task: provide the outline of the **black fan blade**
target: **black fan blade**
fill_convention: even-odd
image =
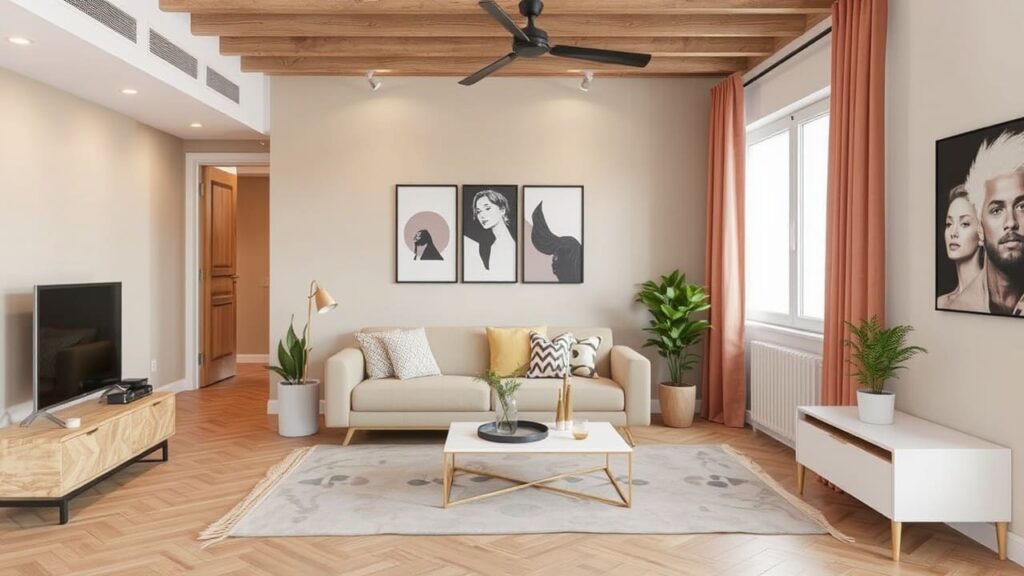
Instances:
[[[483,9],[495,20],[517,39],[526,42],[530,42],[529,37],[521,30],[507,13],[493,0],[480,0],[478,5]]]
[[[476,83],[507,65],[517,58],[516,53],[511,53],[499,59],[471,75],[460,81],[459,84],[466,86],[470,86]]]
[[[651,60],[651,54],[634,53],[599,49],[560,45],[551,47],[549,53],[554,56],[592,61],[596,62],[629,66],[641,68],[645,67]]]

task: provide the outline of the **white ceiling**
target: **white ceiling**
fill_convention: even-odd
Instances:
[[[265,135],[115,56],[7,0],[0,0],[0,66],[134,118],[143,123],[184,139],[267,139]],[[26,37],[34,42],[29,46],[18,46],[7,41],[10,36]],[[122,88],[134,88],[140,92],[130,97],[121,93]],[[203,128],[190,128],[192,122],[200,122]]]

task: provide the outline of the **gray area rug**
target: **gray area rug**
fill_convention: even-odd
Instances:
[[[228,537],[315,536],[370,535],[376,534],[441,535],[548,533],[560,532],[654,534],[727,533],[778,534],[831,534],[846,541],[817,511],[781,488],[753,462],[725,445],[639,445],[634,452],[633,508],[625,508],[530,488],[447,508],[442,507],[442,448],[437,445],[370,445],[345,447],[322,445],[297,450],[272,469],[246,499],[199,536],[210,544]],[[603,463],[604,455],[460,455],[458,464],[521,479],[542,478]],[[513,485],[503,480],[461,473],[455,479],[451,496],[455,500]],[[584,476],[571,476],[550,485],[615,498],[614,489],[602,471]],[[613,456],[612,467],[618,480],[625,482],[626,456]]]

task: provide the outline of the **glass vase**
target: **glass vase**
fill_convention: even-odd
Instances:
[[[504,397],[499,396],[499,401],[496,412],[496,431],[500,434],[512,435],[516,433],[518,425],[518,411],[516,398],[514,396]]]

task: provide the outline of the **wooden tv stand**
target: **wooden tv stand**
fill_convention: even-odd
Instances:
[[[68,523],[70,500],[104,479],[133,463],[141,461],[152,452],[162,450],[161,462],[168,459],[168,439],[175,433],[175,399],[173,393],[156,393],[126,405],[106,405],[93,399],[60,411],[61,418],[76,417],[81,418],[81,427],[72,429],[61,428],[48,421],[40,419],[28,427],[11,426],[0,430],[0,507],[41,507],[52,506],[60,508],[60,524]]]

